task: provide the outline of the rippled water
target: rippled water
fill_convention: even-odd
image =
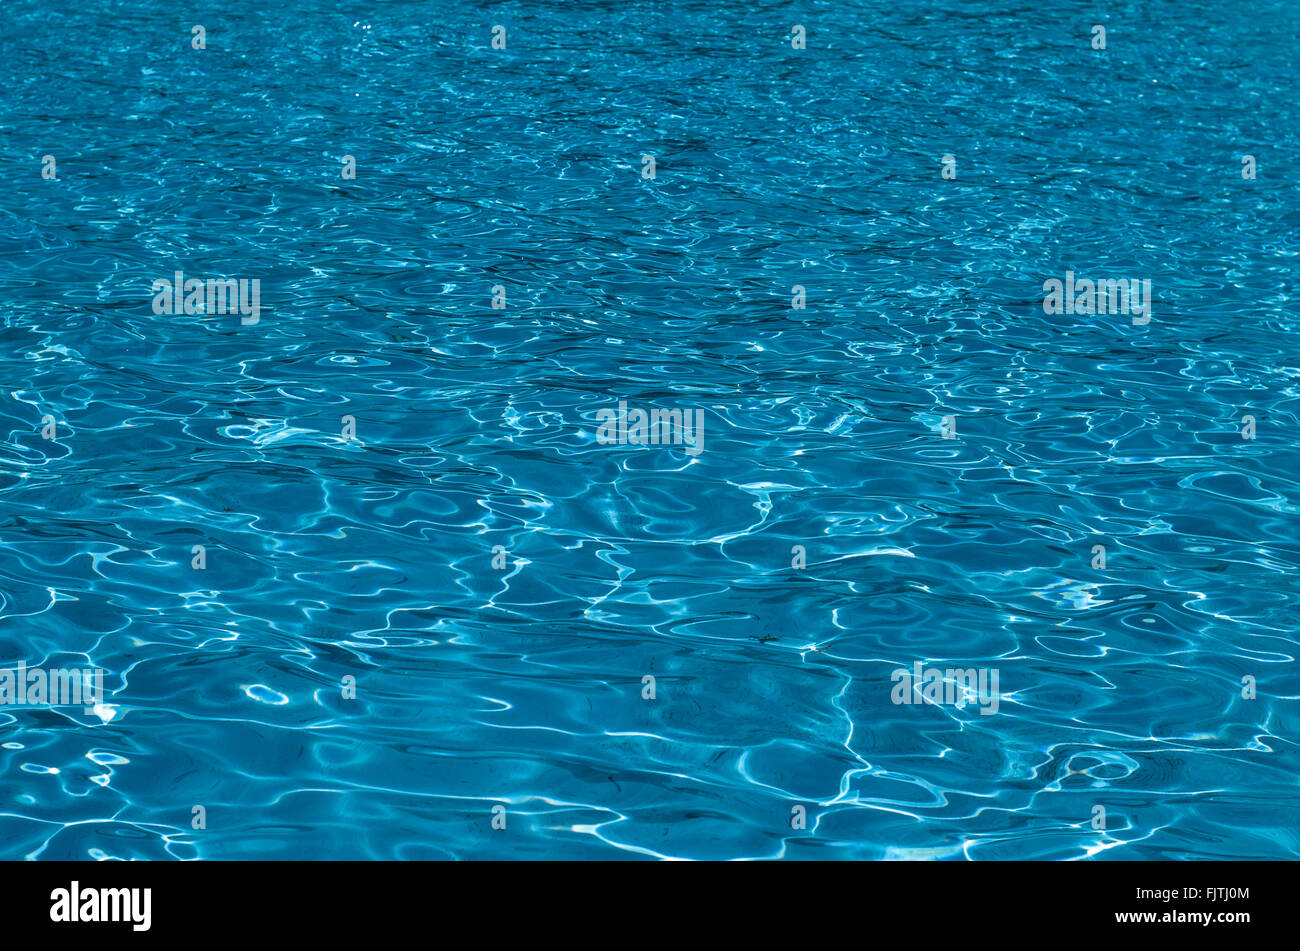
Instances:
[[[0,855],[9,858],[1191,858],[1300,856],[1297,647],[1300,475],[1295,287],[1300,239],[1295,3],[602,3],[225,3],[192,12],[164,4],[15,0],[0,11],[0,269],[4,322],[0,364],[0,666],[101,666],[108,696],[98,709],[0,706]],[[154,313],[152,284],[176,272],[261,281],[261,318]],[[1000,705],[895,704],[893,675],[916,664],[999,672]],[[1044,313],[1044,281],[1078,277],[1150,279],[1152,315]],[[602,444],[597,413],[618,405],[703,413],[698,447]]]

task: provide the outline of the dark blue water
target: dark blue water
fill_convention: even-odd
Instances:
[[[0,9],[0,667],[101,667],[108,695],[99,706],[0,706],[0,855],[6,858],[1295,858],[1299,856],[1300,338],[1295,321],[1300,224],[1296,3],[498,3],[122,3],[13,0]],[[260,281],[258,315],[154,312],[154,281],[186,278]],[[1150,281],[1149,321],[1124,311],[1045,313],[1045,282],[1081,278]],[[997,673],[997,702],[895,702],[895,673],[915,666]],[[703,422],[660,446],[598,439],[598,414],[622,402]]]

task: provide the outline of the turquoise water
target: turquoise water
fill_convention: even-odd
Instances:
[[[106,695],[98,706],[0,706],[0,856],[7,858],[863,858],[1020,859],[1293,858],[1300,856],[1297,641],[1300,502],[1295,304],[1300,225],[1295,4],[583,3],[203,5],[83,2],[68,10],[17,0],[0,12],[0,313],[0,666],[101,668]],[[1045,282],[1075,278],[1150,281],[1149,314],[1045,312]],[[184,277],[260,281],[257,313],[187,314],[154,285]],[[619,406],[684,413],[666,445],[639,445],[602,425]],[[899,704],[897,671],[983,671],[979,687]]]

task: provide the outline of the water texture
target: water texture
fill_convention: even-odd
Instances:
[[[1194,859],[1299,857],[1300,338],[1295,321],[1300,217],[1296,2],[816,2],[200,3],[12,0],[0,7],[0,667],[101,667],[107,695],[99,706],[0,706],[0,856],[11,859],[479,858]],[[1150,322],[1122,313],[1046,313],[1044,283],[1067,275],[1151,281]],[[155,313],[153,282],[183,275],[260,281],[260,315]],[[998,672],[999,703],[894,702],[894,673],[914,666]],[[598,413],[626,405],[701,414],[695,446],[605,444]]]

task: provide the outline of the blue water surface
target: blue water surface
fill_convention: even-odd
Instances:
[[[1300,339],[1295,320],[1300,227],[1297,3],[1121,2],[381,2],[7,2],[0,11],[0,666],[103,668],[107,696],[99,708],[0,706],[0,856],[11,859],[480,858],[1191,859],[1299,857]],[[1150,323],[1119,313],[1044,313],[1044,283],[1067,274],[1151,281]],[[183,275],[260,281],[260,317],[155,312],[153,286]],[[999,672],[1000,705],[894,702],[894,672],[915,665]],[[602,443],[597,413],[627,406],[703,414],[698,448]]]

